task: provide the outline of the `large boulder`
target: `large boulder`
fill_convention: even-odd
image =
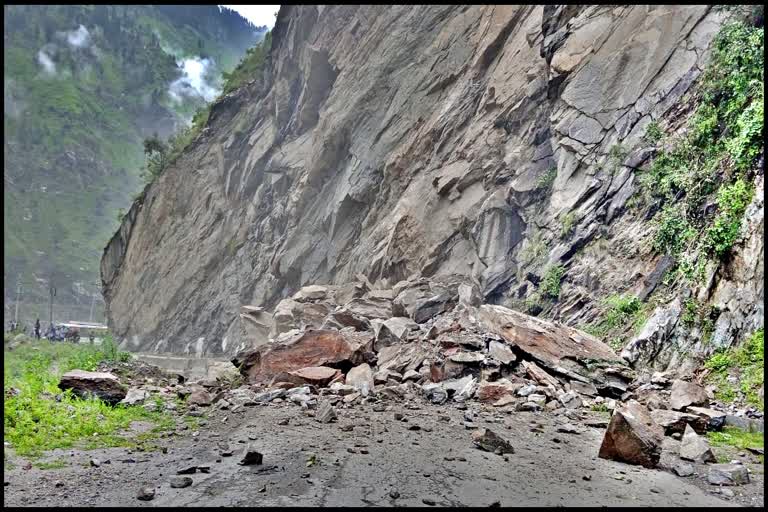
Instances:
[[[416,343],[395,345],[384,347],[378,352],[378,368],[381,370],[388,370],[403,374],[407,371],[412,370],[417,370],[429,357],[431,353],[430,348],[424,345]]]
[[[534,359],[548,370],[582,382],[593,380],[598,388],[619,388],[618,394],[626,391],[626,386],[631,380],[627,375],[629,371],[625,364],[610,347],[595,337],[584,332],[561,324],[536,318],[501,306],[484,304],[477,309],[477,319],[480,327],[501,337],[505,343]]]
[[[404,317],[393,317],[384,321],[376,319],[371,321],[374,332],[374,351],[378,351],[384,347],[400,343],[406,340],[409,332],[418,328],[418,324],[414,323],[410,318]]]
[[[457,285],[452,285],[428,281],[424,278],[417,281],[398,283],[393,289],[396,294],[393,304],[393,313],[398,316],[406,316],[418,323],[423,323],[439,314],[449,310],[453,307],[458,296]]]
[[[274,337],[282,333],[284,333],[296,328],[296,319],[294,313],[294,308],[299,307],[299,303],[291,299],[284,299],[278,303],[273,314],[270,336]]]
[[[649,468],[655,467],[658,463],[661,455],[664,432],[662,428],[653,421],[648,410],[638,402],[634,400],[630,401],[616,408],[611,418],[598,454],[600,458],[609,459],[643,466]]]
[[[513,383],[506,379],[501,379],[496,381],[490,382],[484,381],[479,383],[476,393],[476,396],[479,401],[489,403],[496,402],[503,397],[508,396],[514,396],[515,392],[523,386],[523,383]]]
[[[267,312],[260,306],[243,305],[240,309],[240,313],[239,317],[244,333],[244,339],[248,340],[251,346],[256,346],[268,343],[270,334],[273,328],[273,316]]]
[[[71,389],[73,394],[81,398],[96,397],[111,405],[117,404],[126,397],[128,389],[122,385],[117,377],[109,373],[99,372],[92,372],[80,370],[73,370],[64,374],[61,378],[58,387],[63,390]]]
[[[725,424],[727,415],[725,412],[703,407],[696,407],[688,406],[685,412],[698,416],[702,421],[706,423],[706,428],[709,430],[720,430]]]
[[[516,361],[517,358],[508,345],[498,341],[491,340],[489,344],[489,356],[503,364],[508,365]]]
[[[355,298],[344,305],[344,309],[353,315],[369,319],[387,319],[393,317],[392,308],[392,304],[391,300],[381,298],[370,297],[366,298]]]
[[[215,381],[233,381],[239,374],[238,369],[229,361],[209,361],[207,364],[207,379]]]
[[[476,431],[471,435],[473,443],[480,449],[499,454],[510,454],[514,453],[514,447],[507,441],[494,432],[488,429],[481,429]]]
[[[122,399],[120,403],[127,405],[138,405],[144,402],[150,396],[149,392],[143,389],[135,388],[130,388],[127,392],[126,396]]]
[[[689,424],[696,433],[705,433],[707,426],[707,422],[698,415],[669,410],[659,409],[655,409],[650,412],[652,419],[665,430],[665,435],[670,435],[674,433],[683,433]]]
[[[458,402],[464,401],[470,398],[474,395],[477,388],[477,379],[471,375],[468,375],[459,379],[445,381],[442,383],[443,387],[453,399]]]
[[[339,306],[329,314],[320,328],[325,329],[334,328],[339,330],[346,327],[352,327],[358,331],[368,331],[371,327],[371,323],[369,319],[343,306]]]
[[[708,403],[708,398],[705,389],[697,384],[678,379],[673,382],[671,389],[670,408],[674,410],[681,410],[689,406],[696,406]]]
[[[374,385],[373,372],[371,368],[368,364],[364,363],[349,370],[346,376],[345,384],[353,387],[359,390],[362,396],[366,396],[374,390]]]
[[[708,482],[713,485],[743,485],[749,483],[749,474],[746,467],[740,464],[713,464],[709,469],[707,476]]]
[[[713,453],[706,439],[697,435],[695,431],[687,424],[681,442],[679,454],[682,459],[700,463],[711,462],[716,462],[716,458]]]
[[[328,295],[328,289],[326,286],[316,285],[310,285],[301,288],[298,292],[295,293],[292,299],[298,302],[303,302],[320,300],[325,299]]]
[[[290,373],[310,366],[338,366],[342,364],[359,364],[365,361],[365,353],[369,351],[372,339],[368,336],[359,333],[330,330],[310,330],[297,334],[283,342],[277,342],[241,351],[231,361],[251,383],[266,382],[282,372]]]

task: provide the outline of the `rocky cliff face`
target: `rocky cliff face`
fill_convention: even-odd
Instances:
[[[713,339],[722,346],[762,325],[763,208],[761,187],[750,206],[749,222],[730,262],[709,268],[708,283],[695,289],[663,286],[660,281],[669,258],[654,255],[650,246],[652,210],[626,207],[637,190],[638,174],[653,153],[643,137],[651,121],[675,129],[688,114],[680,103],[705,66],[710,44],[726,16],[706,6],[289,6],[281,9],[274,32],[270,63],[263,76],[214,104],[208,127],[132,208],[106,250],[101,267],[112,330],[132,349],[204,354],[233,353],[249,344],[239,318],[241,304],[271,308],[306,284],[341,284],[365,278],[381,289],[415,276],[435,278],[458,275],[476,283],[486,301],[516,308],[532,297],[548,270],[562,264],[564,273],[558,302],[544,302],[540,315],[577,326],[596,320],[604,308],[602,299],[616,293],[632,293],[656,306],[641,333],[628,340],[625,358],[666,366],[677,361],[679,349],[697,343],[680,321],[683,300],[693,295],[720,308]]]

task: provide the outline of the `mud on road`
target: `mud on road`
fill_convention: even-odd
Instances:
[[[47,459],[66,458],[69,465],[59,469],[24,469],[20,459],[12,457],[13,469],[5,471],[4,506],[397,506],[485,506],[496,504],[503,506],[693,506],[762,505],[762,474],[751,474],[759,479],[737,491],[734,500],[719,499],[699,475],[683,479],[663,470],[652,470],[596,458],[604,430],[577,423],[577,434],[556,431],[567,418],[545,413],[519,412],[504,413],[472,403],[463,411],[454,405],[362,403],[350,408],[337,408],[338,421],[321,425],[308,410],[285,402],[241,408],[236,412],[207,407],[203,426],[193,432],[180,419],[178,429],[157,442],[168,451],[132,452],[124,448],[89,450],[55,450]],[[500,456],[474,447],[464,418],[478,412],[469,425],[492,430],[511,442],[516,452]],[[208,464],[210,472],[189,474],[193,484],[184,488],[172,488],[169,483],[181,468]],[[262,465],[239,466],[243,452],[249,444],[263,454]],[[152,501],[137,500],[137,495],[144,486],[155,490]],[[228,443],[232,456],[222,456],[220,443]],[[89,464],[91,458],[100,460],[98,468]],[[403,415],[404,420],[395,420],[395,412]]]

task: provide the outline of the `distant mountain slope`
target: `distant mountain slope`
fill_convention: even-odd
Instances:
[[[255,27],[234,11],[213,5],[178,6],[4,6],[4,271],[6,319],[19,282],[23,283],[23,316],[30,318],[39,314],[47,320],[48,284],[57,287],[56,308],[66,318],[90,314],[90,294],[99,292],[98,264],[102,249],[117,224],[116,211],[129,206],[132,198],[141,188],[139,170],[143,163],[141,139],[156,132],[166,137],[181,123],[189,121],[197,108],[216,97],[221,88],[221,72],[232,70],[248,48],[264,37],[267,27]]]

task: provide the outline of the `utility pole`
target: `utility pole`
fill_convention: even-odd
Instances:
[[[17,282],[17,298],[15,307],[14,324],[17,325],[18,323],[18,316],[19,306],[21,291],[21,282]]]
[[[50,294],[49,315],[49,319],[50,325],[53,325],[53,298],[56,294],[56,289],[51,284],[50,289]]]

